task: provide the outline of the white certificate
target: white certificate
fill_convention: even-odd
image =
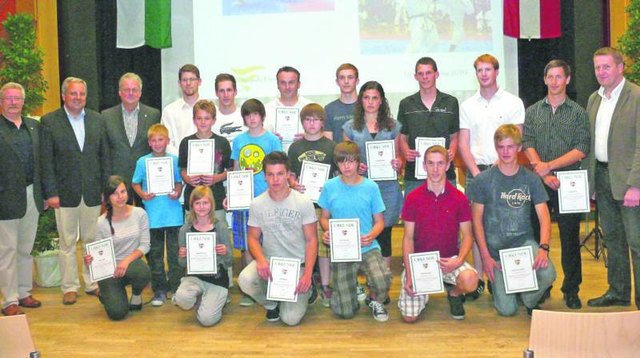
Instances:
[[[272,279],[268,281],[267,294],[266,299],[274,301],[296,302],[298,294],[297,294],[296,290],[299,280],[299,273],[301,262],[299,259],[294,259],[275,257],[271,257],[270,262],[270,268]]]
[[[215,139],[205,139],[201,140],[188,140],[188,155],[187,174],[188,176],[197,175],[210,175],[214,174],[215,151],[214,153],[215,145]]]
[[[393,140],[383,140],[381,141],[370,141],[365,143],[366,149],[366,155],[368,171],[368,178],[375,181],[390,180],[397,180],[397,174],[390,163],[395,157],[395,146]]]
[[[276,110],[275,126],[274,131],[281,136],[283,141],[293,142],[295,135],[301,132],[301,125],[299,117],[299,108],[277,107]]]
[[[318,202],[322,188],[328,179],[331,167],[329,164],[319,163],[308,161],[303,161],[302,163],[301,172],[299,180],[299,184],[305,186],[305,190],[304,194],[313,202]]]
[[[446,141],[444,137],[417,137],[415,140],[415,150],[419,152],[420,156],[416,158],[415,165],[415,175],[416,179],[426,179],[427,175],[422,164],[424,159],[424,154],[426,150],[430,147],[435,145],[439,145],[445,147]]]
[[[216,233],[212,232],[192,232],[186,234],[187,262],[187,274],[217,274],[217,256],[215,251],[216,241]]]
[[[533,268],[534,258],[532,250],[530,246],[500,250],[499,252],[506,293],[508,294],[538,290],[538,285],[536,273]]]
[[[444,292],[443,277],[439,262],[440,256],[438,251],[433,251],[431,252],[415,253],[409,255],[409,259],[412,282],[413,290],[418,295],[430,294]]]
[[[229,211],[237,210],[248,209],[253,198],[254,189],[253,184],[253,171],[249,170],[245,170],[241,171],[227,171],[227,207]]]
[[[92,281],[96,282],[113,277],[116,266],[116,262],[113,245],[113,241],[111,237],[86,244],[86,250],[87,254],[92,256],[93,259],[89,267],[90,276]]]
[[[573,171],[560,171],[556,173],[556,177],[560,180],[560,186],[558,191],[559,211],[561,214],[570,213],[590,213],[589,188],[587,170],[575,170]]]
[[[331,251],[331,262],[358,262],[362,261],[361,251],[359,219],[329,219],[329,226],[331,241],[330,249]]]
[[[174,189],[174,175],[173,158],[168,156],[166,157],[153,157],[145,159],[146,165],[147,192],[159,195],[165,195],[171,193]]]

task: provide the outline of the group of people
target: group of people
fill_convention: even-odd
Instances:
[[[129,72],[118,81],[121,103],[100,113],[86,108],[87,85],[82,79],[69,77],[62,83],[62,107],[37,121],[23,116],[24,90],[18,83],[6,83],[1,89],[0,149],[3,153],[0,195],[0,283],[3,315],[23,314],[22,307],[35,308],[42,304],[31,295],[31,254],[39,212],[54,208],[60,241],[63,304],[75,304],[80,287],[75,256],[77,239],[85,243],[112,237],[117,264],[113,277],[92,283],[87,270],[94,257],[84,254],[83,270],[86,294],[97,296],[111,319],[117,320],[142,307],[141,291],[151,282],[153,307],[163,305],[168,297],[182,309],[195,309],[198,322],[207,327],[220,321],[233,281],[231,248],[241,251],[242,268],[237,281],[243,294],[240,305],[264,305],[267,320],[298,325],[317,293],[337,317],[353,318],[364,301],[376,321],[388,320],[392,228],[401,218],[404,225],[402,248],[404,267],[398,306],[405,322],[416,322],[430,297],[415,293],[409,265],[409,254],[437,251],[453,319],[464,319],[464,301],[476,299],[488,287],[499,315],[515,315],[521,303],[530,311],[539,307],[548,296],[557,273],[549,259],[552,216],[559,224],[564,281],[561,288],[567,308],[577,309],[583,306],[578,294],[582,279],[579,243],[580,214],[559,214],[557,172],[581,168],[582,159],[592,156],[588,169],[609,254],[609,289],[603,296],[587,301],[590,306],[630,305],[630,263],[640,273],[640,234],[636,231],[640,206],[640,159],[638,131],[640,88],[624,79],[622,55],[613,48],[600,48],[593,55],[595,74],[601,88],[590,97],[586,111],[566,95],[571,69],[563,60],[550,60],[543,72],[548,95],[525,110],[522,100],[498,86],[499,60],[484,53],[473,62],[480,90],[460,104],[456,98],[437,89],[438,67],[432,57],[419,58],[414,69],[420,91],[402,100],[394,120],[381,84],[372,80],[359,87],[359,71],[353,64],[340,64],[335,73],[341,97],[323,107],[299,95],[300,72],[286,65],[275,74],[280,95],[265,105],[255,98],[236,105],[237,86],[232,74],[219,74],[214,81],[218,105],[199,96],[200,74],[196,65],[184,65],[177,74],[183,95],[160,111],[141,103],[142,79]],[[526,246],[532,248],[539,289],[519,294],[506,294],[498,250]],[[272,277],[269,262],[272,257],[294,258],[301,261],[296,302],[267,301],[267,283]],[[187,251],[186,238],[189,232],[216,232],[217,274],[185,275]],[[359,219],[361,262],[332,262],[329,219]],[[367,142],[393,140],[395,152],[388,165],[404,178],[404,195],[399,180],[368,179]],[[226,173],[237,170],[252,170],[255,194],[249,209],[227,212]],[[148,158],[171,157],[175,187],[166,195],[151,194],[146,177]],[[214,139],[214,174],[188,175],[189,140]],[[304,161],[330,165],[330,175],[314,203],[300,179]],[[294,114],[304,130],[291,138],[279,132],[277,122]],[[458,190],[453,161],[457,154],[466,165],[465,194]],[[418,152],[418,138],[440,139],[442,143]],[[530,161],[530,169],[517,163],[521,149]],[[417,176],[416,166],[424,170],[427,179]],[[635,286],[640,288],[640,276],[635,275]],[[472,253],[473,265],[464,261]],[[130,297],[124,286],[132,285]],[[640,308],[637,288],[635,305]],[[367,280],[359,284],[359,273]]]

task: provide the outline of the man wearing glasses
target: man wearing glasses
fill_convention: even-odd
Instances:
[[[183,138],[196,132],[195,126],[193,122],[193,106],[199,99],[199,88],[202,82],[200,76],[200,71],[195,65],[187,64],[180,68],[179,73],[179,85],[183,95],[165,107],[162,113],[161,119],[161,123],[166,126],[169,132],[169,136],[170,142],[166,150],[168,153],[179,156],[179,144]]]

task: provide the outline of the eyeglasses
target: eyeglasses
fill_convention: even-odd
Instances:
[[[180,80],[181,82],[186,83],[196,82],[199,81],[199,78],[184,78]]]

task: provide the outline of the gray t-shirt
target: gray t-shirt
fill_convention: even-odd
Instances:
[[[347,104],[340,101],[340,99],[337,99],[325,106],[326,115],[327,115],[325,127],[325,131],[331,131],[333,134],[333,142],[339,143],[343,141],[343,125],[354,117],[354,113],[355,103]]]
[[[267,191],[254,199],[250,205],[248,225],[260,228],[263,235],[262,246],[264,255],[268,260],[271,256],[290,258],[297,258],[305,262],[305,247],[306,243],[303,225],[317,222],[313,203],[304,195],[294,190],[290,190],[290,194],[285,200],[278,202],[272,200]]]
[[[484,205],[483,222],[485,235],[490,254],[495,260],[499,260],[499,250],[523,246],[526,240],[533,239],[533,230],[531,224],[531,211],[535,205],[548,201],[548,196],[539,177],[522,166],[514,176],[505,176],[496,165],[478,175],[471,183],[466,193],[471,201]]]

